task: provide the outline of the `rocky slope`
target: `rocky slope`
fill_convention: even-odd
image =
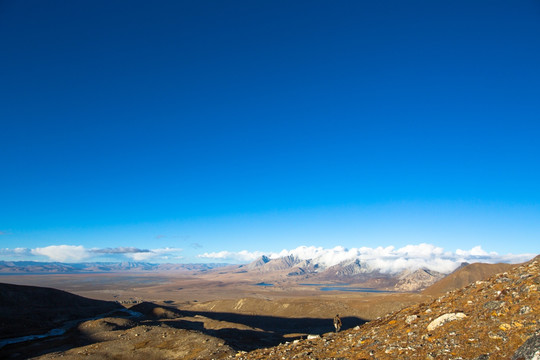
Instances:
[[[487,281],[478,281],[463,288],[448,293],[432,302],[408,307],[361,326],[338,333],[310,336],[306,339],[283,344],[276,347],[261,349],[246,353],[236,353],[236,359],[420,359],[473,359],[477,360],[512,359],[540,359],[540,298],[538,290],[540,283],[540,256],[531,261],[492,277]]]

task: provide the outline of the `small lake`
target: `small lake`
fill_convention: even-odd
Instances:
[[[310,286],[319,287],[319,290],[324,291],[339,291],[352,292],[375,293],[392,293],[395,291],[380,290],[371,288],[359,287],[351,287],[350,284],[346,283],[334,285],[326,284],[306,283],[302,283],[298,285],[306,286]]]
[[[392,293],[395,291],[379,290],[371,288],[352,287],[338,286],[326,286],[319,289],[322,291],[338,291],[353,292],[374,293]]]
[[[270,283],[261,282],[254,285],[258,286],[274,286],[274,284]]]

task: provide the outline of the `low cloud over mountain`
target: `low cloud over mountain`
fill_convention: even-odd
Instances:
[[[409,245],[399,248],[392,246],[371,248],[367,247],[352,248],[348,249],[340,246],[332,248],[326,248],[311,246],[301,246],[291,250],[285,249],[279,252],[244,251],[234,252],[225,250],[217,252],[207,252],[196,256],[202,262],[217,261],[221,263],[248,263],[260,258],[264,255],[271,259],[277,259],[287,257],[292,257],[301,261],[308,261],[324,268],[328,268],[340,264],[353,262],[357,260],[371,269],[390,274],[394,274],[404,270],[414,270],[424,268],[443,273],[448,273],[454,270],[463,262],[508,263],[518,263],[531,259],[536,254],[510,254],[502,255],[495,252],[488,252],[477,246],[467,250],[446,251],[442,248],[431,244],[422,243],[415,245]],[[175,263],[182,262],[182,248],[169,247],[150,249],[142,249],[133,247],[95,248],[88,249],[81,245],[52,245],[47,247],[28,248],[0,249],[0,260],[27,260],[65,262],[72,263],[84,261],[128,261],[162,263]]]
[[[366,247],[346,249],[340,246],[329,249],[311,246],[303,246],[290,250],[283,250],[278,253],[263,253],[259,251],[251,252],[246,251],[236,252],[225,251],[201,254],[198,258],[240,262],[252,261],[264,255],[271,259],[276,259],[292,255],[300,260],[310,260],[322,266],[327,267],[335,266],[344,262],[358,260],[383,273],[395,273],[405,270],[425,268],[444,273],[448,273],[454,270],[463,262],[510,263],[518,263],[531,259],[536,254],[511,254],[501,255],[495,252],[486,252],[479,245],[469,250],[463,250],[459,249],[454,252],[446,251],[442,248],[429,244],[423,243],[416,245],[408,245],[398,249],[393,246],[372,248]]]

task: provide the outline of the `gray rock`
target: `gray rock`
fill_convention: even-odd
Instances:
[[[489,360],[489,354],[484,354],[480,355],[473,360]]]
[[[540,333],[536,333],[536,334],[532,336],[521,346],[518,349],[513,355],[512,360],[540,360]]]
[[[519,313],[521,315],[527,314],[531,312],[531,308],[528,306],[524,306],[520,308]]]
[[[406,320],[404,321],[408,324],[410,324],[415,321],[418,317],[417,315],[409,315],[411,316],[407,316]]]
[[[502,301],[490,301],[486,303],[483,306],[485,309],[496,310],[501,308],[504,304],[504,302]]]

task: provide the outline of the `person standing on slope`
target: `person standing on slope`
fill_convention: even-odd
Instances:
[[[340,331],[342,324],[341,320],[339,316],[339,314],[338,314],[334,317],[333,322],[334,326],[336,330],[336,333]]]

